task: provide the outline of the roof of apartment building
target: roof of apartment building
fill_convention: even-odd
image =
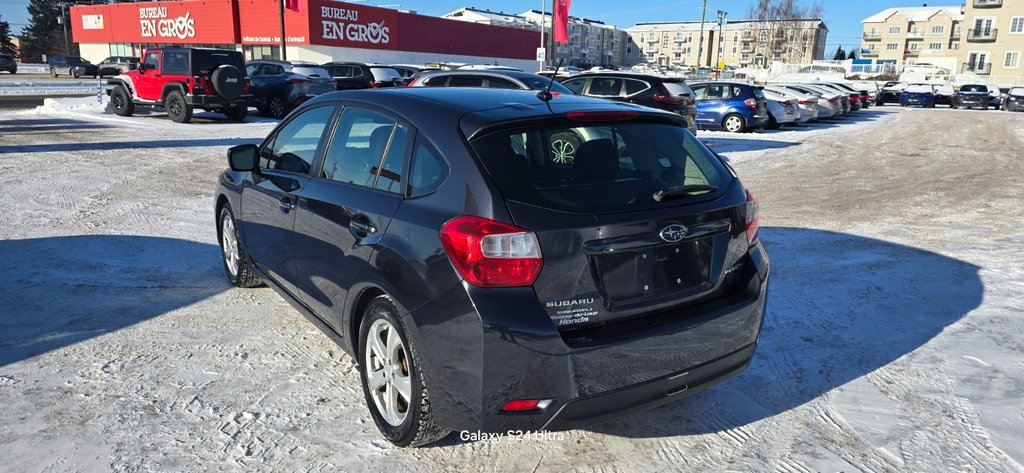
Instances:
[[[942,6],[904,7],[888,8],[861,21],[865,23],[883,22],[895,14],[899,13],[906,17],[911,21],[926,21],[935,15],[944,11],[956,20],[962,20],[961,6]]]
[[[696,31],[700,29],[702,22],[698,21],[676,21],[672,22],[641,22],[629,28],[625,31],[636,32],[643,31],[647,32],[652,31]],[[732,30],[753,28],[755,24],[763,22],[767,20],[730,20],[725,22],[725,30]],[[827,30],[827,27],[821,19],[809,18],[811,19],[802,19],[786,20],[784,21],[803,22],[801,27],[806,28],[823,28]],[[718,22],[713,20],[703,21],[703,30],[716,30],[718,26]]]
[[[479,9],[471,7],[463,7],[455,11],[443,15],[444,18],[455,18],[465,16],[467,12],[475,16],[495,21],[508,22],[514,23],[521,22],[526,23],[527,19],[520,15],[513,14],[497,11],[492,11],[484,9]]]

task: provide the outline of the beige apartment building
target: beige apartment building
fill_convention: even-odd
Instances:
[[[930,64],[948,69],[951,73],[955,73],[962,44],[963,16],[960,6],[889,8],[863,20],[863,37],[860,57],[864,59],[872,59],[878,62],[894,64],[899,71],[903,66],[919,64]]]
[[[740,67],[753,67],[766,66],[773,62],[781,62],[789,64],[808,64],[815,60],[824,59],[828,29],[820,19],[801,19],[799,20],[775,21],[745,20],[724,22],[721,29],[718,22],[708,21],[703,23],[696,21],[639,23],[625,30],[630,35],[631,43],[627,49],[626,59],[629,64],[650,63],[665,66],[714,66],[719,63]],[[703,36],[703,49],[700,43]]]
[[[958,73],[974,73],[1002,86],[1019,85],[1024,83],[1024,69],[1022,69],[1022,54],[1024,54],[1024,0],[966,0],[963,10],[964,20],[964,36],[959,58],[960,64]]]

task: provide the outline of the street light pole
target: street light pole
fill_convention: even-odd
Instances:
[[[724,48],[725,31],[724,28],[725,19],[727,15],[727,12],[722,10],[718,10],[717,13],[719,20],[719,30],[718,34],[719,38],[719,44],[715,67],[719,70],[717,71],[720,78],[722,73],[721,68],[721,55]]]
[[[279,8],[280,18],[280,39],[281,59],[285,61],[287,60],[286,46],[285,27],[285,0],[280,0]]]
[[[545,39],[544,20],[545,16],[546,0],[540,0],[541,10],[540,35],[540,48],[545,50],[545,58],[543,61],[539,61],[539,70],[545,69],[545,65],[548,58],[548,55],[546,50]]]
[[[700,27],[699,41],[698,50],[698,59],[697,61],[698,71],[701,66],[702,54],[703,50],[704,30],[704,25],[706,12],[707,0],[703,0],[702,13]]]

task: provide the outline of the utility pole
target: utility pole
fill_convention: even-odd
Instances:
[[[60,15],[57,20],[62,27],[62,31],[65,45],[65,55],[70,55],[70,51],[66,25],[67,25],[67,21],[65,17],[65,10],[69,4],[63,3],[58,3],[60,10]]]
[[[280,0],[279,8],[280,20],[280,39],[281,59],[285,61],[287,60],[286,46],[285,27],[285,0]]]
[[[706,11],[707,4],[707,0],[703,0],[702,13],[700,26],[700,30],[698,50],[698,56],[697,65],[699,70],[701,64],[703,47],[704,35],[704,26]]]

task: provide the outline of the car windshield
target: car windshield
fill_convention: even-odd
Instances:
[[[1009,90],[1008,93],[1010,95],[1020,96],[1024,96],[1024,87],[1014,87]]]
[[[193,64],[193,69],[196,74],[201,75],[207,75],[217,68],[222,65],[232,65],[243,71],[246,69],[241,54],[233,51],[215,52],[208,52],[199,50],[195,50],[191,53]]]
[[[541,76],[524,76],[522,77],[517,77],[517,79],[524,83],[530,90],[545,90],[547,86],[551,83],[551,91],[561,93],[567,95],[575,94],[572,91],[557,81],[557,80],[552,83],[551,79]]]
[[[985,85],[965,85],[960,88],[960,92],[982,92],[986,93],[989,91]]]
[[[911,93],[929,93],[933,92],[933,87],[929,84],[912,84],[905,89],[906,92]]]
[[[330,78],[331,76],[329,72],[325,68],[318,66],[297,65],[292,67],[292,72],[298,74],[304,75],[308,77],[319,78]]]
[[[683,127],[671,124],[643,122],[578,124],[569,122],[563,125],[549,125],[500,131],[472,140],[471,146],[505,199],[545,208],[574,213],[610,213],[652,208],[667,205],[682,199],[662,200],[654,198],[654,194],[692,187],[694,197],[721,189],[730,182],[730,175],[721,162],[698,140]]]
[[[66,62],[71,63],[90,63],[80,57],[74,56],[66,56],[65,58]]]
[[[396,69],[389,67],[370,67],[371,74],[373,75],[375,81],[380,82],[402,81],[402,76]]]

